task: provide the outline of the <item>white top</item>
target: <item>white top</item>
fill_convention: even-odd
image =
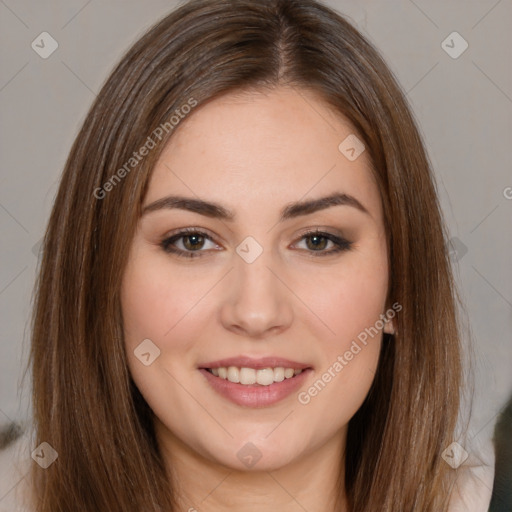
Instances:
[[[32,512],[24,502],[29,486],[27,475],[31,464],[36,464],[35,458],[44,465],[52,460],[51,448],[43,446],[43,451],[38,447],[34,452],[29,435],[25,434],[9,446],[0,452],[0,512]],[[487,512],[490,504],[494,477],[494,452],[492,444],[489,440],[486,445],[471,448],[471,452],[463,464],[457,469],[459,473],[450,504],[450,512]]]

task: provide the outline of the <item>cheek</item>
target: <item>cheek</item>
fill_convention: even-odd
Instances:
[[[329,268],[309,276],[302,280],[302,295],[308,298],[308,304],[327,327],[325,341],[327,352],[347,350],[351,341],[375,325],[385,311],[388,288],[388,278],[385,248],[374,245],[361,253],[352,255],[334,269]],[[378,330],[383,329],[380,321]]]
[[[339,284],[327,294],[327,299],[324,304],[326,318],[335,334],[333,338],[342,342],[357,337],[360,333],[373,326],[384,311],[387,292],[387,280],[376,274],[354,272],[341,279]]]
[[[332,436],[341,429],[345,428],[364,402],[372,384],[376,372],[381,342],[380,337],[376,337],[368,347],[351,348],[355,353],[350,361],[346,356],[346,351],[332,354],[327,365],[320,369],[316,374],[310,385],[301,391],[297,398],[301,413],[309,425],[309,430],[314,436],[325,437]],[[349,348],[348,352],[353,353]]]
[[[325,322],[334,333],[321,340],[321,362],[316,369],[314,378],[308,387],[304,388],[298,396],[298,401],[304,408],[312,424],[312,430],[332,434],[342,426],[347,424],[361,406],[372,384],[377,369],[382,340],[382,331],[378,322],[384,306],[386,294],[385,282],[378,284],[372,281],[373,287],[363,284],[355,274],[349,279],[343,281],[343,289],[336,288],[324,297],[322,301],[325,307],[323,311]]]
[[[210,319],[210,310],[206,310],[204,297],[215,283],[214,276],[208,275],[185,278],[169,265],[166,259],[147,251],[137,254],[135,249],[132,254],[124,276],[121,292],[121,299],[124,327],[125,343],[130,371],[137,386],[151,407],[158,411],[162,406],[162,397],[180,401],[180,386],[176,386],[176,379],[188,378],[187,370],[194,365],[193,355],[200,349],[197,340],[204,339],[205,325]],[[158,357],[146,367],[136,355],[143,340],[149,340],[157,348],[153,348]]]
[[[184,330],[194,329],[197,324],[190,320],[194,315],[201,297],[207,290],[210,285],[209,280],[193,280],[181,279],[176,274],[170,275],[169,267],[165,260],[149,255],[132,258],[124,276],[121,298],[126,340],[129,347],[133,348],[145,338],[153,340],[163,352],[172,344],[174,349],[178,348],[175,340],[187,340],[188,336],[178,336],[175,334]]]
[[[298,400],[318,423],[317,428],[326,428],[333,429],[337,426],[346,424],[361,406],[371,386],[377,369],[382,339],[383,324],[381,316],[385,311],[388,283],[386,258],[384,250],[374,247],[368,254],[367,258],[360,257],[352,264],[348,260],[346,265],[338,269],[334,278],[332,273],[306,280],[304,291],[309,293],[311,309],[316,311],[324,324],[328,326],[327,335],[321,339],[321,361],[315,373],[315,379],[309,387],[303,390]]]
[[[188,280],[170,276],[168,266],[152,254],[131,257],[123,279],[121,299],[128,364],[131,375],[137,387],[151,408],[160,416],[165,417],[178,409],[184,414],[192,405],[188,396],[176,382],[182,381],[187,357],[194,339],[198,339],[201,327],[199,307],[195,307],[202,294],[206,291],[208,283],[198,286],[191,287]],[[137,355],[143,353],[139,348],[144,340],[151,340],[151,344],[145,341],[144,353],[149,352],[150,363],[146,365]],[[173,408],[169,409],[169,404],[173,404]]]

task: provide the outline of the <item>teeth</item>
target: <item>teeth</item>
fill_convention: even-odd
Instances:
[[[242,367],[240,370],[240,381],[238,381],[242,384],[247,385],[255,384],[257,376],[256,377],[257,372],[255,369]]]
[[[261,385],[266,386],[271,385],[274,381],[274,370],[271,368],[267,368],[265,369],[261,369],[256,372],[256,382]]]
[[[274,368],[274,381],[277,382],[282,382],[285,378],[285,371],[283,367],[276,367],[278,368]]]
[[[288,379],[300,374],[304,370],[300,369],[286,368],[280,367],[272,368],[256,369],[244,367],[240,368],[232,366],[226,367],[213,368],[208,370],[214,375],[234,383],[239,383],[245,385],[249,385],[258,384],[264,386],[268,386],[275,382],[281,382],[286,379]]]
[[[286,368],[284,371],[284,377],[286,378],[290,378],[294,376],[294,369],[290,368]]]
[[[231,366],[227,369],[227,379],[231,382],[235,383],[239,383],[240,381],[240,371],[237,367]]]

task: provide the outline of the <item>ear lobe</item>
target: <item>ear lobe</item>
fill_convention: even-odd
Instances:
[[[383,332],[388,334],[393,335],[395,334],[395,329],[393,321],[393,319],[387,319],[385,322],[384,329],[383,327]]]

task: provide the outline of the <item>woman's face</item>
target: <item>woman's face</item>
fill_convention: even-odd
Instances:
[[[367,153],[354,143],[352,127],[310,92],[281,87],[270,93],[229,94],[194,110],[180,125],[154,169],[123,281],[122,302],[127,353],[132,377],[155,415],[157,435],[170,454],[178,446],[229,468],[272,470],[314,455],[327,446],[343,449],[347,425],[366,397],[376,370],[383,330],[391,331],[392,321],[383,326],[388,286],[388,266],[385,234],[379,191],[371,175]],[[337,199],[316,203],[322,198],[336,195]]]

